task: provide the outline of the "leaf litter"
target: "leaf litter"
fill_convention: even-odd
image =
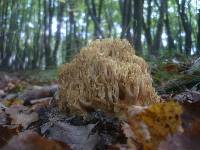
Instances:
[[[192,149],[195,150],[200,148],[200,98],[199,89],[200,80],[194,78],[199,76],[198,72],[187,74],[187,71],[176,64],[167,64],[167,66],[163,67],[165,72],[175,73],[180,77],[172,79],[174,84],[167,84],[161,79],[157,86],[161,85],[160,90],[161,97],[165,97],[163,103],[146,106],[135,106],[127,107],[126,118],[122,120],[115,116],[97,111],[84,116],[79,116],[62,112],[57,108],[57,100],[56,96],[58,90],[57,86],[54,82],[42,85],[35,85],[36,82],[29,81],[25,78],[13,75],[9,76],[5,74],[0,79],[0,149],[11,149],[59,149],[130,149],[134,150],[143,149],[150,149],[169,150],[173,149],[182,150]],[[16,144],[21,145],[16,148]]]

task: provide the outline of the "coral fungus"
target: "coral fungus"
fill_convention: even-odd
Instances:
[[[88,111],[93,110],[100,109],[107,112],[115,112],[115,106],[126,105],[141,104],[145,104],[157,101],[160,99],[152,86],[152,79],[149,73],[148,65],[142,58],[135,55],[135,51],[127,40],[114,39],[104,39],[102,40],[96,40],[94,41],[86,47],[82,48],[79,54],[77,54],[71,62],[63,65],[60,70],[59,77],[60,89],[60,93],[59,108],[62,110],[78,113],[79,112],[84,113]]]

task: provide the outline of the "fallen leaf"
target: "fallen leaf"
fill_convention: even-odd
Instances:
[[[7,108],[4,104],[0,103],[0,111],[2,109],[6,109]]]
[[[6,95],[4,91],[5,90],[1,90],[0,88],[0,98],[4,97]]]
[[[91,124],[84,126],[73,126],[65,123],[59,122],[58,122],[54,124],[47,130],[47,137],[56,140],[61,141],[67,144],[69,144],[72,149],[77,150],[93,150],[98,142],[99,140],[99,136],[96,134],[98,133],[92,134],[92,129],[94,128],[95,124]]]
[[[115,145],[108,145],[107,149],[110,150],[130,150],[127,145],[123,144],[117,144]],[[138,150],[136,149],[130,149],[133,150]]]
[[[31,110],[35,111],[36,112],[37,112],[43,108],[47,108],[50,104],[50,101],[51,99],[37,103],[35,103],[35,104],[31,106]]]
[[[13,106],[11,107],[7,109],[6,108],[6,113],[8,114],[11,119],[11,124],[17,124],[22,125],[23,128],[27,128],[31,123],[38,121],[39,117],[37,113],[35,112],[30,111],[28,108],[29,107],[21,106]]]
[[[200,101],[200,92],[196,91],[193,91],[189,90],[178,94],[173,97],[173,99],[179,102],[185,103],[189,102],[187,103],[194,103]]]
[[[168,136],[166,140],[162,142],[159,146],[159,150],[173,150],[171,149],[180,150],[199,150],[200,144],[200,120],[195,120],[193,121],[192,121],[189,127],[185,128],[183,133],[176,133],[176,134],[172,136]]]
[[[25,102],[21,99],[16,98],[14,99],[8,99],[3,101],[2,103],[7,107],[9,107],[13,105],[21,105]]]
[[[180,116],[182,112],[182,108],[178,103],[172,102],[169,102],[165,103],[161,103],[155,104],[146,108],[142,111],[138,113],[128,114],[128,121],[131,129],[133,133],[132,138],[131,140],[129,137],[129,144],[132,148],[131,144],[137,147],[138,142],[144,149],[145,150],[150,150],[157,149],[158,146],[161,141],[165,139],[168,135],[172,134],[178,131],[178,130],[181,126],[181,121]]]
[[[8,100],[17,98],[17,94],[13,93],[12,94],[8,94],[2,99],[4,100]]]
[[[180,66],[178,64],[168,63],[163,66],[163,70],[167,72],[178,73],[179,71]]]
[[[129,116],[134,116],[143,112],[149,107],[147,106],[139,106],[133,105],[129,107],[128,106],[128,111],[127,112]]]
[[[47,139],[40,136],[36,133],[31,131],[27,131],[23,133],[21,133],[17,136],[15,136],[9,141],[7,145],[4,146],[2,150],[70,150],[70,147],[67,145],[63,143],[52,140]]]
[[[8,118],[5,112],[0,109],[0,125],[4,125],[8,124]]]
[[[15,88],[15,84],[14,84],[11,82],[10,81],[7,85],[7,86],[5,90],[7,91],[11,91]]]
[[[191,122],[189,127],[185,128],[185,132],[184,133],[188,136],[192,138],[193,137],[198,138],[200,141],[200,118],[199,118],[197,119],[196,119]]]
[[[169,150],[173,149],[178,150],[199,150],[200,144],[200,110],[199,112],[200,103],[199,101],[193,102],[191,103],[187,101],[184,101],[183,106],[183,113],[181,119],[182,117],[182,121],[184,132],[182,133],[176,133],[175,135],[169,136],[168,136],[166,140],[162,142],[161,143],[159,146],[159,150]]]
[[[1,126],[0,127],[0,148],[1,148],[6,144],[8,143],[9,139],[13,137],[14,135],[18,134],[18,128],[11,128],[4,126],[5,127]]]

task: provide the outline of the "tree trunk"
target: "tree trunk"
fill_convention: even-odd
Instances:
[[[5,50],[6,42],[5,44],[6,40],[5,42],[6,37],[7,23],[8,7],[8,1],[1,1],[1,5],[0,6],[1,6],[0,11],[1,9],[1,13],[0,26],[1,26],[0,31],[0,66],[2,65],[2,61],[4,58],[6,52]]]
[[[200,9],[199,7],[198,14],[198,22],[197,23],[198,27],[197,40],[197,55],[200,55]]]
[[[156,32],[152,47],[152,54],[157,55],[155,56],[159,55],[159,50],[161,45],[161,41],[162,41],[161,37],[163,30],[164,15],[166,11],[166,6],[167,0],[160,0],[160,6],[158,6],[159,8],[159,15],[160,15],[158,20]]]
[[[56,37],[55,41],[56,40],[54,49],[53,54],[53,58],[54,64],[57,64],[57,52],[60,44],[61,36],[61,30],[63,18],[62,20],[63,16],[64,10],[64,4],[61,2],[59,2],[59,6],[57,18],[58,23],[57,26]]]
[[[136,51],[140,54],[142,54],[142,45],[141,38],[143,26],[143,5],[144,1],[142,0],[134,0],[134,20],[133,24],[135,25],[133,25],[134,31],[133,29],[134,33],[134,38],[133,40]]]
[[[16,34],[18,27],[17,17],[18,13],[17,14],[19,4],[18,3],[17,1],[13,0],[12,0],[11,5],[11,15],[9,24],[9,28],[7,33],[6,48],[5,46],[6,53],[4,59],[2,61],[2,66],[6,68],[8,68],[10,64],[9,63],[10,59],[12,55],[12,52],[16,50]]]
[[[169,14],[167,10],[168,10],[168,3],[166,3],[166,15],[165,22],[167,37],[168,49],[171,54],[173,49],[174,50],[175,50],[175,46],[173,36],[172,36],[170,24],[169,19]]]
[[[101,11],[103,3],[103,0],[99,0],[99,4],[98,15],[97,14],[96,8],[95,1],[93,0],[90,2],[89,0],[85,0],[85,4],[88,9],[88,12],[93,21],[94,25],[94,32],[95,30],[94,34],[95,38],[104,38],[104,34],[102,30],[101,29],[100,25],[101,19]],[[90,4],[91,2],[92,6],[91,8]]]
[[[41,41],[41,30],[42,26],[41,13],[40,14],[41,10],[41,0],[38,0],[38,10],[39,10],[37,14],[37,16],[38,20],[37,18],[38,24],[37,29],[34,35],[33,42],[34,43],[33,48],[33,52],[32,65],[32,69],[36,69],[38,67],[42,67],[40,66],[41,64],[39,63],[41,60],[40,61],[41,53],[43,53],[43,48],[40,46],[41,44],[40,45]]]
[[[131,22],[132,8],[131,10],[132,6],[132,1],[130,0],[123,0],[125,1],[119,0],[120,7],[122,19],[122,23],[121,28],[122,26],[121,38],[126,38],[132,43],[130,30],[131,26]]]
[[[191,54],[192,42],[192,27],[191,23],[188,18],[186,11],[185,13],[185,8],[186,0],[182,0],[181,3],[182,4],[179,4],[179,0],[176,0],[176,1],[178,8],[178,12],[180,16],[181,20],[185,33],[185,48],[184,46],[186,56],[189,56]]]
[[[146,17],[147,19],[146,24],[143,17],[143,25],[145,36],[147,43],[147,47],[150,52],[151,55],[152,53],[151,51],[152,47],[151,49],[152,45],[152,41],[151,30],[151,19],[152,9],[152,5],[151,7],[152,0],[148,0],[147,3],[148,7],[147,8],[147,17]]]
[[[107,7],[109,8],[105,10],[105,16],[107,24],[108,32],[107,37],[111,37],[112,35],[112,31],[114,30],[112,30],[114,25],[113,22],[113,11],[112,4],[113,6],[112,2],[111,0],[111,5],[110,3]],[[115,37],[115,35],[112,36]]]
[[[54,11],[54,0],[48,0],[50,1],[44,0],[44,39],[45,55],[45,59],[46,67],[49,67],[57,65],[55,64],[54,63],[52,57],[51,39],[52,37],[52,22]]]
[[[88,38],[88,34],[89,22],[90,24],[89,19],[89,15],[87,11],[85,9],[86,14],[85,21],[86,24],[85,29],[85,37],[84,42],[85,40],[85,46],[87,44]]]

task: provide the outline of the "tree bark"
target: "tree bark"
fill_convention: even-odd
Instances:
[[[8,1],[1,1],[1,6],[0,10],[1,8],[1,12],[0,27],[1,25],[0,32],[0,66],[2,65],[2,61],[4,58],[6,52],[5,50],[5,46],[6,42],[5,44],[6,40],[5,42],[6,37],[7,23],[8,7]]]
[[[198,19],[197,23],[198,27],[197,40],[197,55],[200,55],[200,8],[198,11]]]
[[[166,6],[167,0],[160,0],[159,13],[160,15],[158,20],[156,32],[152,47],[152,54],[157,55],[155,56],[159,55],[159,51],[161,44],[161,39],[162,41],[161,37],[163,30],[164,15],[166,11]],[[156,2],[156,0],[155,0],[155,4]]]
[[[192,42],[192,27],[191,23],[188,18],[186,11],[185,13],[185,8],[186,0],[182,0],[180,5],[179,0],[176,0],[176,1],[178,8],[178,12],[180,16],[181,20],[185,33],[185,45],[184,47],[186,56],[189,56],[191,54]]]
[[[122,23],[121,28],[122,26],[121,38],[127,38],[132,44],[131,32],[130,34],[131,23],[132,7],[132,1],[130,0],[119,0],[120,7],[122,19]]]
[[[134,0],[134,20],[133,22],[134,26],[133,24],[134,31],[133,29],[134,33],[134,37],[133,42],[134,42],[134,46],[136,50],[139,54],[142,54],[142,45],[141,38],[143,26],[143,6],[144,0]]]
[[[152,48],[152,43],[151,28],[151,19],[152,9],[152,5],[151,7],[152,0],[148,0],[147,3],[148,7],[147,8],[147,18],[146,16],[147,20],[145,24],[144,19],[143,17],[143,26],[145,34],[145,36],[147,43],[147,47],[151,54],[152,54],[152,50],[151,52]]]
[[[95,29],[94,36],[97,38],[104,38],[104,34],[100,26],[101,18],[100,20],[102,6],[103,2],[103,0],[100,0],[99,3],[99,8],[98,17],[97,15],[96,6],[94,2],[94,0],[92,0],[90,3],[89,0],[85,0],[85,4],[88,9],[88,12],[93,21],[94,25],[94,31]],[[91,2],[92,6],[91,8],[90,4]]]
[[[57,18],[58,23],[57,25],[56,38],[55,45],[53,53],[53,58],[54,64],[57,64],[57,52],[60,44],[61,36],[61,30],[63,18],[62,20],[63,16],[64,10],[64,4],[61,2],[59,2],[59,6]]]
[[[54,64],[52,56],[51,40],[52,36],[52,22],[54,11],[54,0],[48,0],[50,1],[44,0],[44,5],[43,3],[44,7],[44,39],[45,55],[45,59],[46,67],[49,67],[57,65],[55,64]]]
[[[37,19],[38,17],[37,21],[38,25],[37,26],[37,30],[35,32],[33,40],[34,45],[33,46],[33,54],[32,65],[32,69],[36,69],[37,67],[41,67],[41,63],[40,65],[41,60],[41,56],[43,52],[43,47],[41,47],[41,37],[42,23],[41,14],[40,12],[42,11],[41,7],[42,3],[41,5],[41,0],[36,1],[38,2],[38,8],[39,10],[37,14]]]
[[[12,52],[16,50],[16,34],[18,27],[17,17],[18,13],[17,14],[19,4],[18,3],[17,1],[13,0],[12,0],[11,5],[11,14],[9,22],[9,28],[6,36],[7,40],[6,41],[6,45],[5,49],[6,53],[4,59],[2,61],[2,65],[4,68],[8,68],[10,66],[9,61],[12,55]]]
[[[175,46],[173,37],[171,31],[170,23],[169,18],[168,7],[168,3],[166,3],[166,15],[165,22],[167,37],[168,49],[171,54],[173,49],[174,50],[175,50]]]

